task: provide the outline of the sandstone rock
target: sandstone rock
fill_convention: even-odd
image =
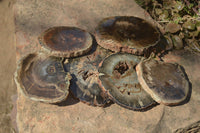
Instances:
[[[176,131],[177,129],[184,128],[200,120],[200,114],[199,110],[200,106],[200,97],[199,81],[200,79],[199,74],[200,60],[199,56],[195,57],[192,55],[184,55],[189,58],[183,58],[182,56],[170,54],[171,55],[165,57],[165,60],[178,62],[184,67],[189,78],[192,84],[192,92],[191,97],[186,104],[185,102],[183,105],[171,107],[170,106],[158,105],[144,112],[139,112],[126,109],[114,104],[104,108],[88,106],[70,97],[63,103],[58,105],[46,104],[29,100],[20,93],[18,93],[17,110],[17,124],[20,133],[38,133],[47,132],[49,133],[54,132],[58,133],[73,132],[102,132],[106,133],[115,132],[144,132],[148,133],[157,132],[167,133]],[[17,0],[15,6],[16,41],[17,55],[17,59],[31,52],[40,50],[40,46],[37,39],[41,32],[53,26],[74,26],[86,30],[91,33],[94,33],[95,28],[99,21],[106,17],[120,15],[137,16],[154,23],[148,14],[143,9],[136,5],[134,1],[117,0],[112,2],[108,0],[75,0],[71,1],[67,0],[60,1],[46,0],[35,1]],[[180,63],[184,60],[183,64]]]

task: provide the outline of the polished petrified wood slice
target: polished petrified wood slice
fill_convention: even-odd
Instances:
[[[165,63],[160,61],[158,61],[152,58],[151,58],[143,60],[139,63],[136,69],[138,77],[139,80],[143,88],[151,95],[153,99],[159,103],[162,103],[168,105],[174,105],[179,103],[185,100],[188,94],[189,90],[189,82],[185,73],[180,65],[176,64],[169,63]]]
[[[124,107],[135,110],[141,110],[146,108],[154,104],[155,102],[147,92],[143,90],[143,89],[138,81],[138,80],[135,68],[138,63],[139,63],[141,59],[142,58],[131,54],[127,54],[123,53],[125,54],[114,54],[106,58],[99,69],[100,75],[99,77],[100,81],[100,85],[106,90],[107,90],[110,96],[115,102]]]
[[[40,101],[48,103],[56,103],[65,100],[68,95],[70,82],[71,77],[69,73],[65,72],[62,63],[62,58],[48,56],[44,54],[40,53],[32,53],[21,59],[18,65],[17,72],[16,70],[15,76],[15,80],[19,88],[24,95],[29,98],[36,101]]]
[[[43,32],[39,37],[39,41],[43,48],[43,50],[49,54],[56,56],[63,57],[74,57],[82,55],[88,52],[92,47],[92,39],[91,35],[87,32],[81,29],[74,27],[53,27]]]
[[[132,53],[133,54],[142,55],[144,51],[145,50],[152,46],[156,45],[160,39],[160,34],[158,30],[149,23],[143,19],[131,16],[114,16],[116,17],[111,17],[103,19],[99,24],[96,29],[95,36],[98,43],[98,44],[107,49],[109,49],[113,51],[120,52]]]
[[[95,46],[91,53],[89,55],[71,59],[69,59],[65,66],[66,69],[71,73],[72,77],[70,88],[71,91],[73,95],[81,101],[90,105],[97,106],[102,106],[109,100],[105,92],[99,87],[98,80],[98,65],[107,55],[111,54],[111,51],[105,49],[99,46]]]

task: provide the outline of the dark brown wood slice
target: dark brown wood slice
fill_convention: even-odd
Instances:
[[[99,79],[100,79],[100,83],[105,90],[107,90],[112,99],[118,104],[124,107],[135,110],[141,110],[151,106],[151,105],[155,104],[155,102],[147,92],[143,90],[143,89],[138,81],[136,72],[135,67],[140,61],[141,59],[142,58],[131,54],[127,54],[123,53],[125,54],[114,54],[106,58],[99,69],[100,74]]]
[[[55,57],[44,55],[46,54],[38,53],[32,53],[21,59],[21,60],[18,65],[18,67],[15,76],[15,80],[19,88],[24,95],[29,98],[36,101],[40,101],[48,103],[56,103],[65,100],[68,95],[70,82],[71,77],[69,73],[65,72],[62,63],[62,58]]]
[[[98,44],[107,49],[109,49],[116,52],[123,52],[130,53],[138,55],[142,55],[144,50],[148,49],[148,48],[157,44],[160,39],[160,34],[158,30],[149,23],[143,19],[131,16],[116,16],[114,17],[109,17],[102,20],[99,24],[96,29],[95,36],[98,43]]]
[[[72,77],[70,88],[71,91],[73,95],[81,101],[90,105],[95,106],[101,106],[105,105],[108,100],[109,100],[106,93],[102,89],[99,85],[98,82],[98,65],[107,55],[111,54],[111,51],[105,49],[99,46],[94,46],[92,52],[86,56],[79,57],[77,58],[69,59],[67,64],[65,66],[66,69],[71,73]]]
[[[92,39],[91,35],[87,32],[81,29],[74,27],[66,27],[62,26],[60,27],[53,27],[43,32],[39,37],[39,41],[42,46],[44,51],[52,55],[62,57],[74,57],[82,55],[88,52],[92,47]]]
[[[150,58],[144,60],[140,62],[136,69],[137,71],[138,78],[142,86],[154,99],[156,102],[161,103],[168,105],[175,105],[180,103],[185,100],[188,94],[189,90],[189,82],[187,78],[186,74],[183,70],[180,65],[176,64],[169,63],[165,63],[161,61],[158,61],[152,58]]]

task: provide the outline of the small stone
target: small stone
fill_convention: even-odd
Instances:
[[[175,49],[182,49],[183,47],[183,41],[182,40],[178,35],[174,35],[173,37],[172,35],[173,46],[174,44]]]
[[[173,23],[168,23],[165,28],[166,32],[175,33],[181,30],[181,26],[178,24],[171,22]]]
[[[189,30],[194,30],[195,28],[195,24],[191,21],[187,20],[189,21],[187,21],[183,24],[183,28],[185,28]]]
[[[158,8],[155,8],[155,12],[157,15],[161,15],[162,13],[162,9]]]
[[[169,50],[173,48],[173,43],[171,38],[170,35],[166,35],[164,36],[167,42],[167,46],[166,49]]]
[[[177,1],[174,7],[176,10],[181,11],[184,7],[185,6],[183,2],[179,1]]]
[[[164,10],[163,15],[162,13],[159,17],[160,20],[164,20],[168,18],[169,14],[167,10]]]

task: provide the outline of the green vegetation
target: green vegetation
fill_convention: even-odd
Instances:
[[[200,52],[200,1],[198,0],[136,0],[136,4],[137,3],[143,8],[151,15],[153,19],[155,19],[164,30],[164,36],[173,43],[174,48],[180,49],[183,48],[188,48],[193,51],[198,52]],[[180,40],[182,41],[174,41],[174,35],[176,39]]]

